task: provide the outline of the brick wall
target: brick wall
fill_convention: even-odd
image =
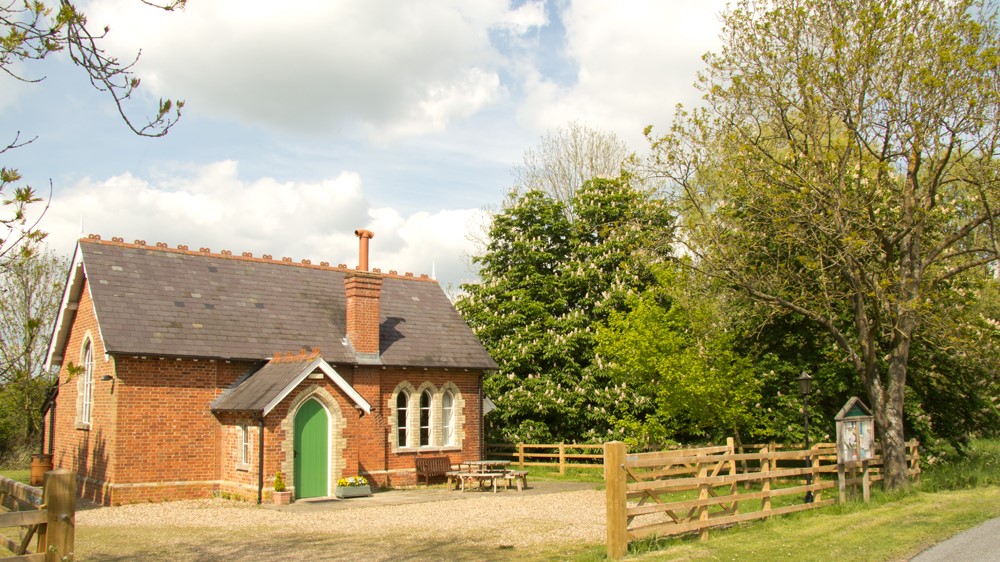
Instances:
[[[418,456],[447,456],[453,465],[465,460],[478,460],[480,454],[479,447],[481,431],[481,402],[479,398],[480,373],[456,370],[390,369],[359,366],[355,367],[342,367],[338,370],[373,407],[372,415],[365,417],[372,425],[367,428],[369,432],[362,439],[362,455],[363,472],[380,485],[402,486],[415,484],[414,459]],[[456,443],[462,447],[416,447],[400,451],[394,444],[393,430],[395,426],[392,392],[406,382],[416,390],[429,385],[436,389],[450,388],[457,391],[457,403],[462,409],[455,415],[460,421],[457,428]]]
[[[67,469],[79,473],[79,489],[82,495],[103,502],[108,492],[104,484],[115,478],[115,468],[111,463],[117,426],[115,415],[119,396],[117,382],[100,380],[107,375],[114,375],[115,367],[114,358],[106,357],[89,291],[85,284],[82,292],[71,334],[65,350],[65,359],[58,375],[59,393],[56,404],[53,445],[53,467]],[[78,424],[81,375],[70,376],[70,366],[83,367],[84,345],[88,340],[93,350],[93,376],[91,422],[88,427]]]

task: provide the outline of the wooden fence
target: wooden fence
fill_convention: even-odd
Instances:
[[[0,536],[0,545],[14,553],[13,557],[0,558],[0,562],[12,561],[27,562],[53,562],[65,559],[72,560],[74,555],[76,479],[75,473],[62,469],[46,472],[44,492],[39,493],[38,489],[0,476],[0,529],[18,527],[21,535],[16,539]],[[36,538],[36,553],[27,554],[32,538]]]
[[[772,516],[828,506],[838,501],[836,497],[825,497],[826,490],[837,489],[842,502],[849,486],[863,485],[866,500],[870,482],[881,480],[880,459],[840,467],[842,475],[839,479],[835,444],[819,444],[807,450],[782,450],[772,445],[744,447],[736,451],[730,438],[727,445],[650,453],[627,454],[624,443],[612,442],[605,444],[607,519],[607,550],[609,558],[619,558],[625,555],[629,541],[654,536],[667,536],[696,532],[706,541],[709,529]],[[919,475],[919,458],[916,453],[917,442],[907,443],[911,477]],[[813,495],[812,503],[771,501],[788,496],[805,496],[807,492]],[[858,469],[862,472],[848,476],[847,471]],[[778,507],[772,503],[787,503]]]
[[[493,459],[510,460],[518,465],[522,469],[528,466],[558,467],[561,475],[565,474],[567,467],[589,469],[603,469],[604,449],[604,444],[568,444],[564,443],[554,444],[494,444],[487,445],[487,457]]]

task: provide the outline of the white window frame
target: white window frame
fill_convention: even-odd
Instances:
[[[78,388],[80,395],[78,423],[81,428],[89,428],[92,422],[93,406],[94,367],[93,346],[92,342],[89,338],[85,340],[82,357],[83,369]]]
[[[447,389],[442,393],[441,406],[441,424],[442,446],[450,446],[454,445],[455,429],[455,397],[452,391]]]
[[[434,426],[433,422],[434,404],[434,399],[433,394],[429,388],[425,388],[420,394],[419,405],[419,443],[420,447],[425,448],[434,446]]]
[[[397,444],[397,448],[408,448],[410,437],[410,431],[409,427],[411,418],[410,414],[411,410],[409,403],[410,397],[410,393],[405,389],[400,389],[397,394],[394,405],[395,409],[394,413],[396,422]]]
[[[242,466],[250,466],[250,461],[252,444],[249,429],[247,423],[240,424],[240,460],[239,464]]]

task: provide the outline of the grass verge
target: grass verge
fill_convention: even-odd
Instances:
[[[30,479],[30,470],[25,470],[18,469],[14,470],[0,470],[0,475],[23,483],[28,484]]]

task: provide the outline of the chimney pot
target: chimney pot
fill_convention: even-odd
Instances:
[[[368,271],[369,258],[369,240],[375,235],[371,231],[363,229],[355,229],[355,234],[359,239],[359,269],[362,271]]]

